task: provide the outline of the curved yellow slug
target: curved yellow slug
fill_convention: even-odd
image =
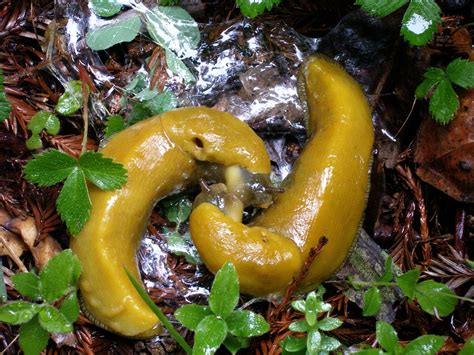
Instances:
[[[153,206],[160,199],[189,185],[194,179],[197,161],[209,161],[227,166],[238,165],[252,172],[268,174],[270,170],[270,162],[263,143],[247,125],[229,114],[207,108],[195,108],[177,109],[141,122],[115,135],[102,150],[103,155],[124,165],[128,172],[128,181],[120,190],[106,191],[90,186],[90,194],[93,207],[91,217],[79,235],[71,240],[71,249],[79,257],[83,269],[80,286],[84,306],[103,327],[121,335],[132,337],[148,337],[154,335],[159,329],[158,319],[149,309],[132,286],[124,272],[124,266],[138,278],[135,254]]]
[[[320,236],[327,236],[328,243],[317,257],[310,269],[303,286],[320,283],[334,273],[346,257],[357,233],[365,206],[373,140],[373,129],[370,110],[365,96],[357,82],[337,63],[322,56],[313,56],[302,65],[301,74],[309,112],[308,125],[309,138],[290,176],[284,183],[285,191],[278,196],[275,202],[247,227],[234,218],[225,215],[212,204],[203,203],[193,210],[190,219],[190,230],[192,238],[205,264],[214,273],[227,262],[232,262],[238,271],[241,291],[256,296],[261,296],[283,291],[300,269],[311,248],[317,246]]]

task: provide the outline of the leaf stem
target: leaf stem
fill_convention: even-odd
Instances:
[[[155,305],[155,304],[143,288],[131,273],[124,267],[126,273],[128,277],[132,284],[139,294],[149,307],[156,315],[161,322],[171,335],[180,345],[185,351],[188,355],[192,355],[192,349],[183,337],[178,333],[174,327],[163,313],[160,308]]]

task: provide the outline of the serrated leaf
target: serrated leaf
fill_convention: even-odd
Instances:
[[[241,13],[245,16],[252,18],[254,18],[262,14],[267,10],[269,11],[276,5],[280,4],[282,0],[236,0],[236,4],[238,8],[240,8]]]
[[[336,339],[332,337],[327,336],[323,334],[322,333],[321,345],[320,349],[322,350],[320,351],[328,352],[333,351],[337,349],[343,345]]]
[[[231,335],[228,335],[225,340],[223,344],[231,353],[231,354],[235,355],[240,349],[247,348],[251,345],[249,339],[245,338],[235,337]]]
[[[74,114],[78,110],[83,107],[82,82],[79,80],[72,80],[65,84],[65,92],[59,97],[58,102],[56,106],[56,112],[66,116]],[[89,88],[86,84],[86,88],[87,96],[89,93]]]
[[[461,87],[466,89],[474,87],[474,62],[466,59],[457,58],[448,65],[446,69],[446,74],[450,81]]]
[[[88,32],[86,36],[86,44],[93,50],[105,50],[119,43],[132,41],[137,35],[141,26],[141,20],[139,15],[135,15],[130,17],[118,20],[106,25]]]
[[[175,311],[174,316],[183,326],[193,331],[195,331],[200,322],[206,317],[213,314],[209,307],[198,305],[192,304],[188,304],[190,305],[185,305],[181,307]]]
[[[15,288],[20,294],[33,300],[38,300],[41,296],[39,286],[39,277],[35,274],[31,272],[22,272],[24,273],[19,273],[12,276],[11,279],[13,283]]]
[[[118,0],[90,0],[90,5],[93,12],[97,15],[103,17],[109,17],[114,15],[121,11],[122,5]]]
[[[302,313],[305,313],[306,306],[306,302],[303,300],[296,300],[291,303],[291,307],[296,310]]]
[[[0,69],[0,123],[8,119],[11,111],[11,105],[7,98],[6,99],[6,94],[4,93],[4,89],[3,82],[4,78],[2,69]]]
[[[49,305],[45,305],[38,314],[38,319],[41,326],[46,330],[51,333],[67,333],[72,331],[73,329],[72,323],[68,321],[66,317],[54,307]]]
[[[168,68],[176,75],[180,77],[187,83],[191,83],[196,81],[195,77],[183,61],[170,50],[166,50],[166,60]]]
[[[26,147],[30,150],[34,150],[42,148],[43,145],[40,136],[36,134],[33,134],[26,142]]]
[[[317,324],[318,329],[325,331],[331,331],[340,327],[343,323],[344,322],[336,318],[327,317],[320,320]]]
[[[114,134],[123,130],[126,126],[125,119],[120,115],[112,115],[107,118],[106,123],[106,127],[104,131],[104,137],[109,138]]]
[[[59,253],[50,259],[39,275],[39,286],[41,294],[47,301],[52,302],[63,296],[67,291],[71,285],[73,279],[74,263],[74,257],[70,248]]]
[[[39,111],[33,116],[27,126],[28,129],[34,134],[39,134],[44,128],[50,134],[55,135],[59,133],[60,127],[60,123],[58,118],[53,114],[47,111]]]
[[[392,281],[393,277],[393,264],[391,256],[388,256],[385,261],[384,272],[384,273],[380,279],[379,278],[379,282],[388,282]]]
[[[80,156],[79,160],[79,164],[83,171],[85,177],[100,189],[108,191],[120,188],[122,186],[127,182],[127,172],[123,165],[115,162],[110,158],[104,157],[102,153],[98,152],[89,151]]]
[[[318,354],[320,350],[322,337],[320,332],[319,331],[315,329],[311,329],[308,333],[306,345],[308,354]]]
[[[416,285],[414,292],[414,296],[424,311],[432,315],[436,314],[442,317],[450,315],[454,310],[457,304],[457,299],[454,297],[456,293],[444,284],[436,282],[432,280],[427,280]]]
[[[227,263],[216,273],[209,297],[209,305],[213,313],[225,319],[234,309],[237,306],[239,298],[239,291],[238,276],[235,268],[232,263]]]
[[[417,355],[421,354],[426,355],[436,354],[440,350],[443,345],[445,340],[443,336],[429,335],[425,335],[417,338],[408,344],[403,350],[403,355]]]
[[[0,322],[11,324],[22,324],[27,322],[31,320],[41,309],[41,305],[40,305],[20,300],[7,303],[0,306]]]
[[[216,317],[215,315],[209,315],[202,320],[196,328],[194,340],[193,355],[204,355],[213,354],[221,345],[224,341],[227,335],[227,326],[225,321]]]
[[[197,23],[185,10],[179,7],[158,6],[145,13],[146,26],[151,37],[156,43],[167,50],[171,50],[179,56],[177,57],[189,56],[191,50],[196,48],[200,40],[200,34]]]
[[[435,120],[442,124],[447,124],[454,116],[459,106],[459,100],[457,95],[453,88],[451,83],[447,80],[442,80],[438,85],[434,91],[429,103],[429,109]]]
[[[305,318],[310,327],[316,324],[317,316],[317,304],[320,303],[320,302],[317,297],[315,292],[313,291],[308,294],[306,298],[305,311]]]
[[[307,340],[307,336],[300,338],[292,336],[286,336],[280,343],[281,348],[289,352],[297,352],[302,350],[306,348]]]
[[[379,311],[381,306],[381,301],[380,290],[376,287],[371,287],[371,288],[367,290],[364,294],[363,301],[363,315],[366,316],[372,316],[376,315]]]
[[[396,282],[406,297],[407,297],[411,300],[413,300],[415,288],[420,276],[420,270],[418,269],[413,269],[401,275],[396,278]]]
[[[296,321],[291,323],[288,328],[290,330],[294,332],[307,332],[309,329],[309,325],[306,320],[299,320],[301,321]]]
[[[474,339],[468,339],[465,344],[461,350],[458,355],[470,355],[474,354]]]
[[[393,0],[389,1],[373,0],[356,0],[356,4],[361,6],[362,9],[371,15],[374,16],[384,17],[388,15],[397,10],[403,6],[408,3],[409,0]]]
[[[376,338],[378,342],[382,347],[384,349],[388,352],[395,353],[395,350],[398,346],[398,337],[397,333],[393,327],[388,323],[384,321],[377,321],[376,326]]]
[[[66,179],[77,166],[77,160],[66,154],[57,150],[50,150],[38,155],[37,155],[25,165],[24,170],[25,177],[27,180],[40,186],[52,186]]]
[[[228,330],[232,335],[240,337],[251,337],[258,336],[262,335],[266,333],[270,330],[270,326],[262,316],[253,312],[246,310],[239,310],[231,313],[225,320],[228,326]]]
[[[411,0],[402,20],[401,33],[405,40],[407,40],[411,45],[420,46],[424,45],[430,41],[433,35],[437,30],[437,26],[441,23],[441,10],[434,0]]]
[[[41,327],[37,315],[30,321],[20,326],[19,333],[19,343],[21,348],[25,355],[39,355],[46,347],[48,343],[49,339],[49,333]]]
[[[80,169],[76,167],[67,178],[56,202],[57,210],[61,218],[66,224],[72,235],[77,235],[82,229],[85,223],[90,217],[92,206],[87,188],[84,172]]]
[[[80,310],[80,308],[78,300],[77,293],[74,291],[69,294],[63,301],[60,308],[60,311],[64,316],[70,323],[74,323],[78,318]]]

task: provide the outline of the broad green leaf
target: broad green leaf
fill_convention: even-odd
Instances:
[[[190,305],[185,305],[181,307],[175,311],[174,316],[183,326],[193,331],[195,331],[200,322],[206,317],[213,314],[209,307],[198,305],[192,304],[188,304]]]
[[[139,15],[135,15],[130,17],[118,20],[106,25],[88,32],[86,36],[86,44],[93,50],[105,50],[119,43],[132,41],[137,35],[141,26],[141,20]]]
[[[126,126],[126,124],[124,118],[120,115],[112,115],[107,118],[106,125],[106,127],[104,131],[104,137],[109,138],[114,134],[123,130]]]
[[[389,1],[379,0],[356,0],[356,4],[361,6],[362,9],[368,13],[373,16],[384,17],[388,15],[397,10],[403,6],[408,3],[409,0],[393,0]]]
[[[450,81],[461,87],[466,89],[474,87],[474,62],[466,59],[457,58],[448,65],[446,69],[446,74]]]
[[[409,298],[411,300],[413,300],[415,288],[420,276],[420,270],[418,269],[413,269],[397,277],[396,280],[397,285],[399,286],[405,296]]]
[[[393,264],[391,256],[388,256],[385,261],[384,273],[382,276],[379,280],[379,282],[388,282],[392,281],[393,277]]]
[[[239,298],[239,289],[238,276],[234,265],[230,263],[226,263],[216,274],[211,290],[209,298],[209,305],[213,313],[225,319],[234,309],[237,306]]]
[[[296,300],[291,303],[292,308],[302,313],[305,313],[306,306],[306,302],[303,300]]]
[[[380,290],[376,287],[371,287],[371,288],[367,290],[364,294],[363,301],[363,315],[366,316],[372,316],[376,315],[379,311],[381,306],[381,301]]]
[[[233,311],[226,319],[225,318],[228,328],[229,332],[235,336],[242,337],[251,337],[258,336],[262,335],[266,333],[270,330],[270,326],[262,316],[253,312],[246,310]]]
[[[44,329],[41,326],[38,319],[38,316],[36,316],[27,323],[21,325],[19,331],[19,343],[21,348],[25,355],[39,355],[46,347],[48,343],[49,339],[49,333]]]
[[[83,107],[82,82],[79,80],[73,80],[66,83],[65,88],[65,92],[59,97],[58,102],[56,106],[56,111],[61,114],[66,116],[74,114],[78,110]],[[89,87],[86,85],[87,96],[89,93]]]
[[[269,11],[276,5],[280,4],[282,0],[236,0],[236,4],[238,8],[240,8],[241,13],[245,16],[252,18],[254,18],[262,14],[267,10]]]
[[[446,74],[444,70],[440,68],[434,67],[430,67],[424,74],[424,78],[433,80],[438,82],[446,78]]]
[[[331,331],[340,327],[343,323],[344,322],[336,318],[326,317],[328,318],[324,318],[317,322],[317,325],[318,329],[325,331]]]
[[[188,233],[186,236],[182,236],[177,233],[172,233],[167,235],[167,245],[169,252],[175,255],[180,256],[184,256],[186,261],[193,264],[201,264],[202,262],[196,248],[188,238],[187,239]]]
[[[306,348],[307,342],[307,336],[300,338],[292,336],[286,336],[280,343],[281,348],[289,352],[295,352],[300,351]]]
[[[33,134],[26,142],[26,147],[30,150],[34,150],[42,148],[43,145],[40,136],[36,134]]]
[[[424,45],[430,41],[433,35],[437,31],[437,27],[441,22],[441,10],[434,0],[411,0],[402,20],[401,33],[402,35],[411,45],[420,46]]]
[[[68,321],[68,320],[59,310],[52,306],[46,305],[39,311],[38,316],[39,322],[44,329],[51,333],[65,333],[72,332],[73,328],[72,323]]]
[[[105,157],[99,152],[88,151],[79,157],[79,164],[86,178],[102,190],[111,190],[118,189],[127,182],[127,172],[123,165],[115,162],[111,159]]]
[[[90,5],[93,12],[97,15],[103,17],[109,17],[114,15],[121,11],[122,5],[118,0],[90,0]]]
[[[57,200],[56,203],[57,210],[61,218],[66,224],[72,235],[77,235],[82,229],[85,223],[90,217],[92,206],[87,188],[84,172],[80,169],[76,168],[71,173],[66,180]]]
[[[320,303],[320,302],[317,297],[315,292],[313,291],[308,294],[306,298],[305,311],[305,318],[310,327],[311,327],[315,324],[316,324],[318,312],[317,311],[317,304]]]
[[[223,344],[231,353],[231,354],[235,355],[240,349],[248,348],[250,346],[250,342],[248,338],[245,338],[235,337],[231,335],[228,335],[225,340]]]
[[[458,355],[470,355],[474,354],[474,339],[471,339],[467,340],[464,346],[461,350]]]
[[[188,219],[191,212],[192,206],[192,202],[187,196],[179,195],[178,196],[172,197],[165,200],[160,204],[164,210],[167,219],[178,224],[180,224],[184,222]]]
[[[20,294],[33,300],[40,299],[41,296],[39,286],[39,277],[35,274],[31,272],[22,272],[24,273],[19,273],[12,276],[11,279],[13,283],[15,288]]]
[[[294,332],[306,332],[309,330],[309,326],[305,318],[302,320],[293,322],[289,325],[288,329]]]
[[[80,309],[77,294],[75,291],[69,294],[64,300],[61,305],[60,310],[60,311],[64,316],[70,323],[74,323],[78,318]]]
[[[441,336],[431,335],[425,335],[417,338],[408,344],[403,350],[403,355],[421,355],[419,354],[427,355],[436,354],[440,350],[444,343],[445,338]]]
[[[0,306],[0,322],[11,324],[21,324],[25,323],[29,321],[40,311],[41,307],[40,305],[20,300],[7,303]]]
[[[27,126],[28,129],[34,134],[38,134],[44,129],[50,134],[55,135],[59,133],[60,127],[60,123],[58,118],[53,114],[47,111],[39,111],[33,116]]]
[[[196,48],[200,40],[200,34],[197,23],[184,9],[177,7],[157,6],[145,13],[145,18],[146,26],[151,37],[155,42],[166,50],[171,50],[179,56],[177,57],[189,56],[191,50]]]
[[[437,314],[442,317],[450,315],[454,310],[457,304],[457,299],[454,297],[456,293],[444,284],[436,282],[432,280],[428,280],[417,284],[415,288],[414,295],[421,308],[426,312],[432,315]]]
[[[424,79],[417,87],[415,91],[415,95],[417,99],[421,99],[425,97],[431,92],[433,91],[436,86],[436,85],[440,82],[432,79]]]
[[[377,321],[376,326],[376,338],[379,344],[388,352],[395,352],[395,350],[398,346],[398,337],[397,333],[393,327],[388,323],[384,321]]]
[[[314,329],[311,329],[308,333],[306,346],[307,348],[307,352],[310,354],[318,354],[321,348],[321,342],[322,338],[321,334],[318,330]]]
[[[219,348],[226,338],[227,334],[227,326],[225,321],[216,317],[215,315],[209,315],[202,320],[197,327],[195,333],[194,340],[193,355],[205,355],[212,354]]]
[[[361,355],[378,355],[387,354],[384,352],[380,349],[364,349],[356,352],[358,353],[356,354]]]
[[[168,68],[176,75],[180,77],[187,83],[195,82],[196,80],[194,76],[184,62],[180,59],[170,50],[166,50],[166,60]]]
[[[338,349],[342,344],[336,339],[332,337],[327,336],[323,334],[322,333],[321,346],[321,351],[329,352]]]
[[[40,186],[52,186],[66,179],[77,166],[77,160],[65,153],[55,150],[48,150],[41,154],[37,155],[25,165],[24,170],[25,177],[27,180]]]
[[[459,102],[458,97],[451,84],[448,80],[442,80],[438,85],[434,91],[429,103],[429,109],[436,121],[442,124],[447,124],[453,117],[457,110],[459,106]]]
[[[63,296],[67,292],[71,285],[73,277],[74,265],[74,258],[78,258],[72,255],[72,250],[68,249],[59,253],[51,259],[48,262],[39,275],[39,286],[41,294],[45,300],[52,302]]]

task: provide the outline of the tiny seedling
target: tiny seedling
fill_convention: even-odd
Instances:
[[[236,5],[240,10],[243,15],[252,18],[254,18],[262,14],[266,11],[271,11],[273,7],[280,4],[283,0],[236,0]]]
[[[33,116],[27,126],[27,127],[32,133],[30,138],[26,141],[26,145],[28,149],[33,150],[42,148],[42,143],[40,134],[44,129],[48,133],[52,135],[58,134],[60,127],[60,122],[58,118],[53,114],[47,111],[39,111]]]
[[[9,101],[7,99],[4,90],[3,82],[4,78],[2,69],[0,69],[0,123],[8,119],[11,111],[11,105]]]
[[[329,312],[331,309],[331,305],[324,302],[323,297],[325,290],[323,286],[320,286],[317,291],[313,291],[308,294],[305,300],[298,300],[291,303],[292,308],[300,312],[305,314],[305,319],[290,323],[289,330],[299,333],[305,333],[304,336],[288,336],[279,344],[286,354],[323,354],[328,353],[337,349],[342,345],[338,340],[325,334],[324,332],[331,331],[340,327],[343,323],[341,320],[327,316],[321,318],[322,314]]]
[[[49,338],[49,333],[68,333],[73,331],[73,323],[77,320],[79,313],[79,306],[77,294],[78,280],[81,273],[81,266],[77,257],[72,254],[71,250],[64,250],[51,259],[39,274],[32,272],[19,273],[11,277],[15,289],[29,301],[23,300],[10,301],[0,307],[0,321],[8,324],[19,325],[19,343],[21,348],[26,355],[35,355],[40,353],[47,345]]]
[[[59,97],[58,102],[56,106],[56,112],[64,116],[68,116],[73,114],[83,107],[82,81],[78,80],[71,80],[65,84],[65,92]],[[86,85],[86,94],[89,95],[89,87],[90,86]]]

